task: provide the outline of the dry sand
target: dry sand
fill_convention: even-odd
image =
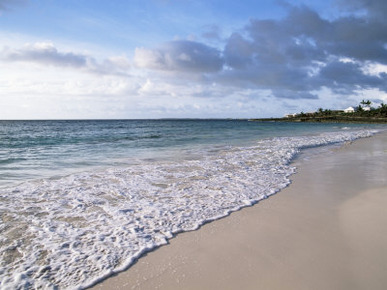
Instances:
[[[387,134],[383,133],[374,137],[360,140],[337,149],[327,151],[323,154],[310,157],[301,156],[295,163],[298,168],[298,173],[292,177],[292,184],[284,190],[252,207],[245,208],[227,217],[205,225],[196,231],[180,234],[167,245],[147,254],[126,271],[108,279],[94,287],[98,289],[325,289],[387,289]]]

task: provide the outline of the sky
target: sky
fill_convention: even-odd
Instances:
[[[370,99],[376,108],[382,102],[387,103],[387,11],[387,1],[383,0],[181,0],[132,0],[128,1],[110,0],[0,0],[0,119],[135,119],[158,118],[253,118],[280,117],[290,113],[315,111],[319,108],[340,109],[358,105],[361,100]]]

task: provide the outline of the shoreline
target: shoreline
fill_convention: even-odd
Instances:
[[[233,289],[237,288],[252,289],[259,287],[265,289],[362,289],[366,286],[373,289],[381,289],[387,282],[384,274],[387,268],[387,244],[387,237],[380,232],[387,223],[386,215],[379,210],[387,206],[387,170],[384,165],[387,160],[387,132],[369,138],[361,139],[349,145],[343,146],[322,156],[313,156],[306,162],[301,155],[294,163],[298,169],[298,173],[291,176],[292,184],[277,194],[251,207],[244,208],[226,217],[204,225],[197,231],[181,233],[169,241],[169,244],[146,254],[127,270],[109,278],[94,286],[95,289]],[[376,239],[364,241],[363,233]],[[362,265],[362,261],[367,261],[370,266],[366,269]],[[376,224],[372,217],[377,214],[378,218]]]
[[[387,124],[387,118],[360,117],[342,116],[331,116],[329,117],[306,117],[272,118],[256,118],[250,119],[247,121],[258,122],[274,122],[297,123],[303,123],[301,122],[310,123],[342,123],[365,124]]]

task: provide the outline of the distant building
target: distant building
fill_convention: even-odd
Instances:
[[[365,111],[369,111],[372,109],[368,106],[364,106],[362,109]]]
[[[345,109],[344,108],[344,113],[351,113],[355,112],[355,109],[353,107],[349,107]]]

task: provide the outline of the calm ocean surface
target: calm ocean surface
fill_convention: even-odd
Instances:
[[[113,120],[109,121],[0,121],[0,288],[84,288],[107,276],[126,268],[143,253],[163,244],[176,233],[195,229],[205,222],[222,217],[242,207],[250,205],[277,192],[289,184],[289,176],[296,170],[288,163],[304,148],[341,143],[368,136],[385,127],[376,125],[265,123],[236,120]]]

